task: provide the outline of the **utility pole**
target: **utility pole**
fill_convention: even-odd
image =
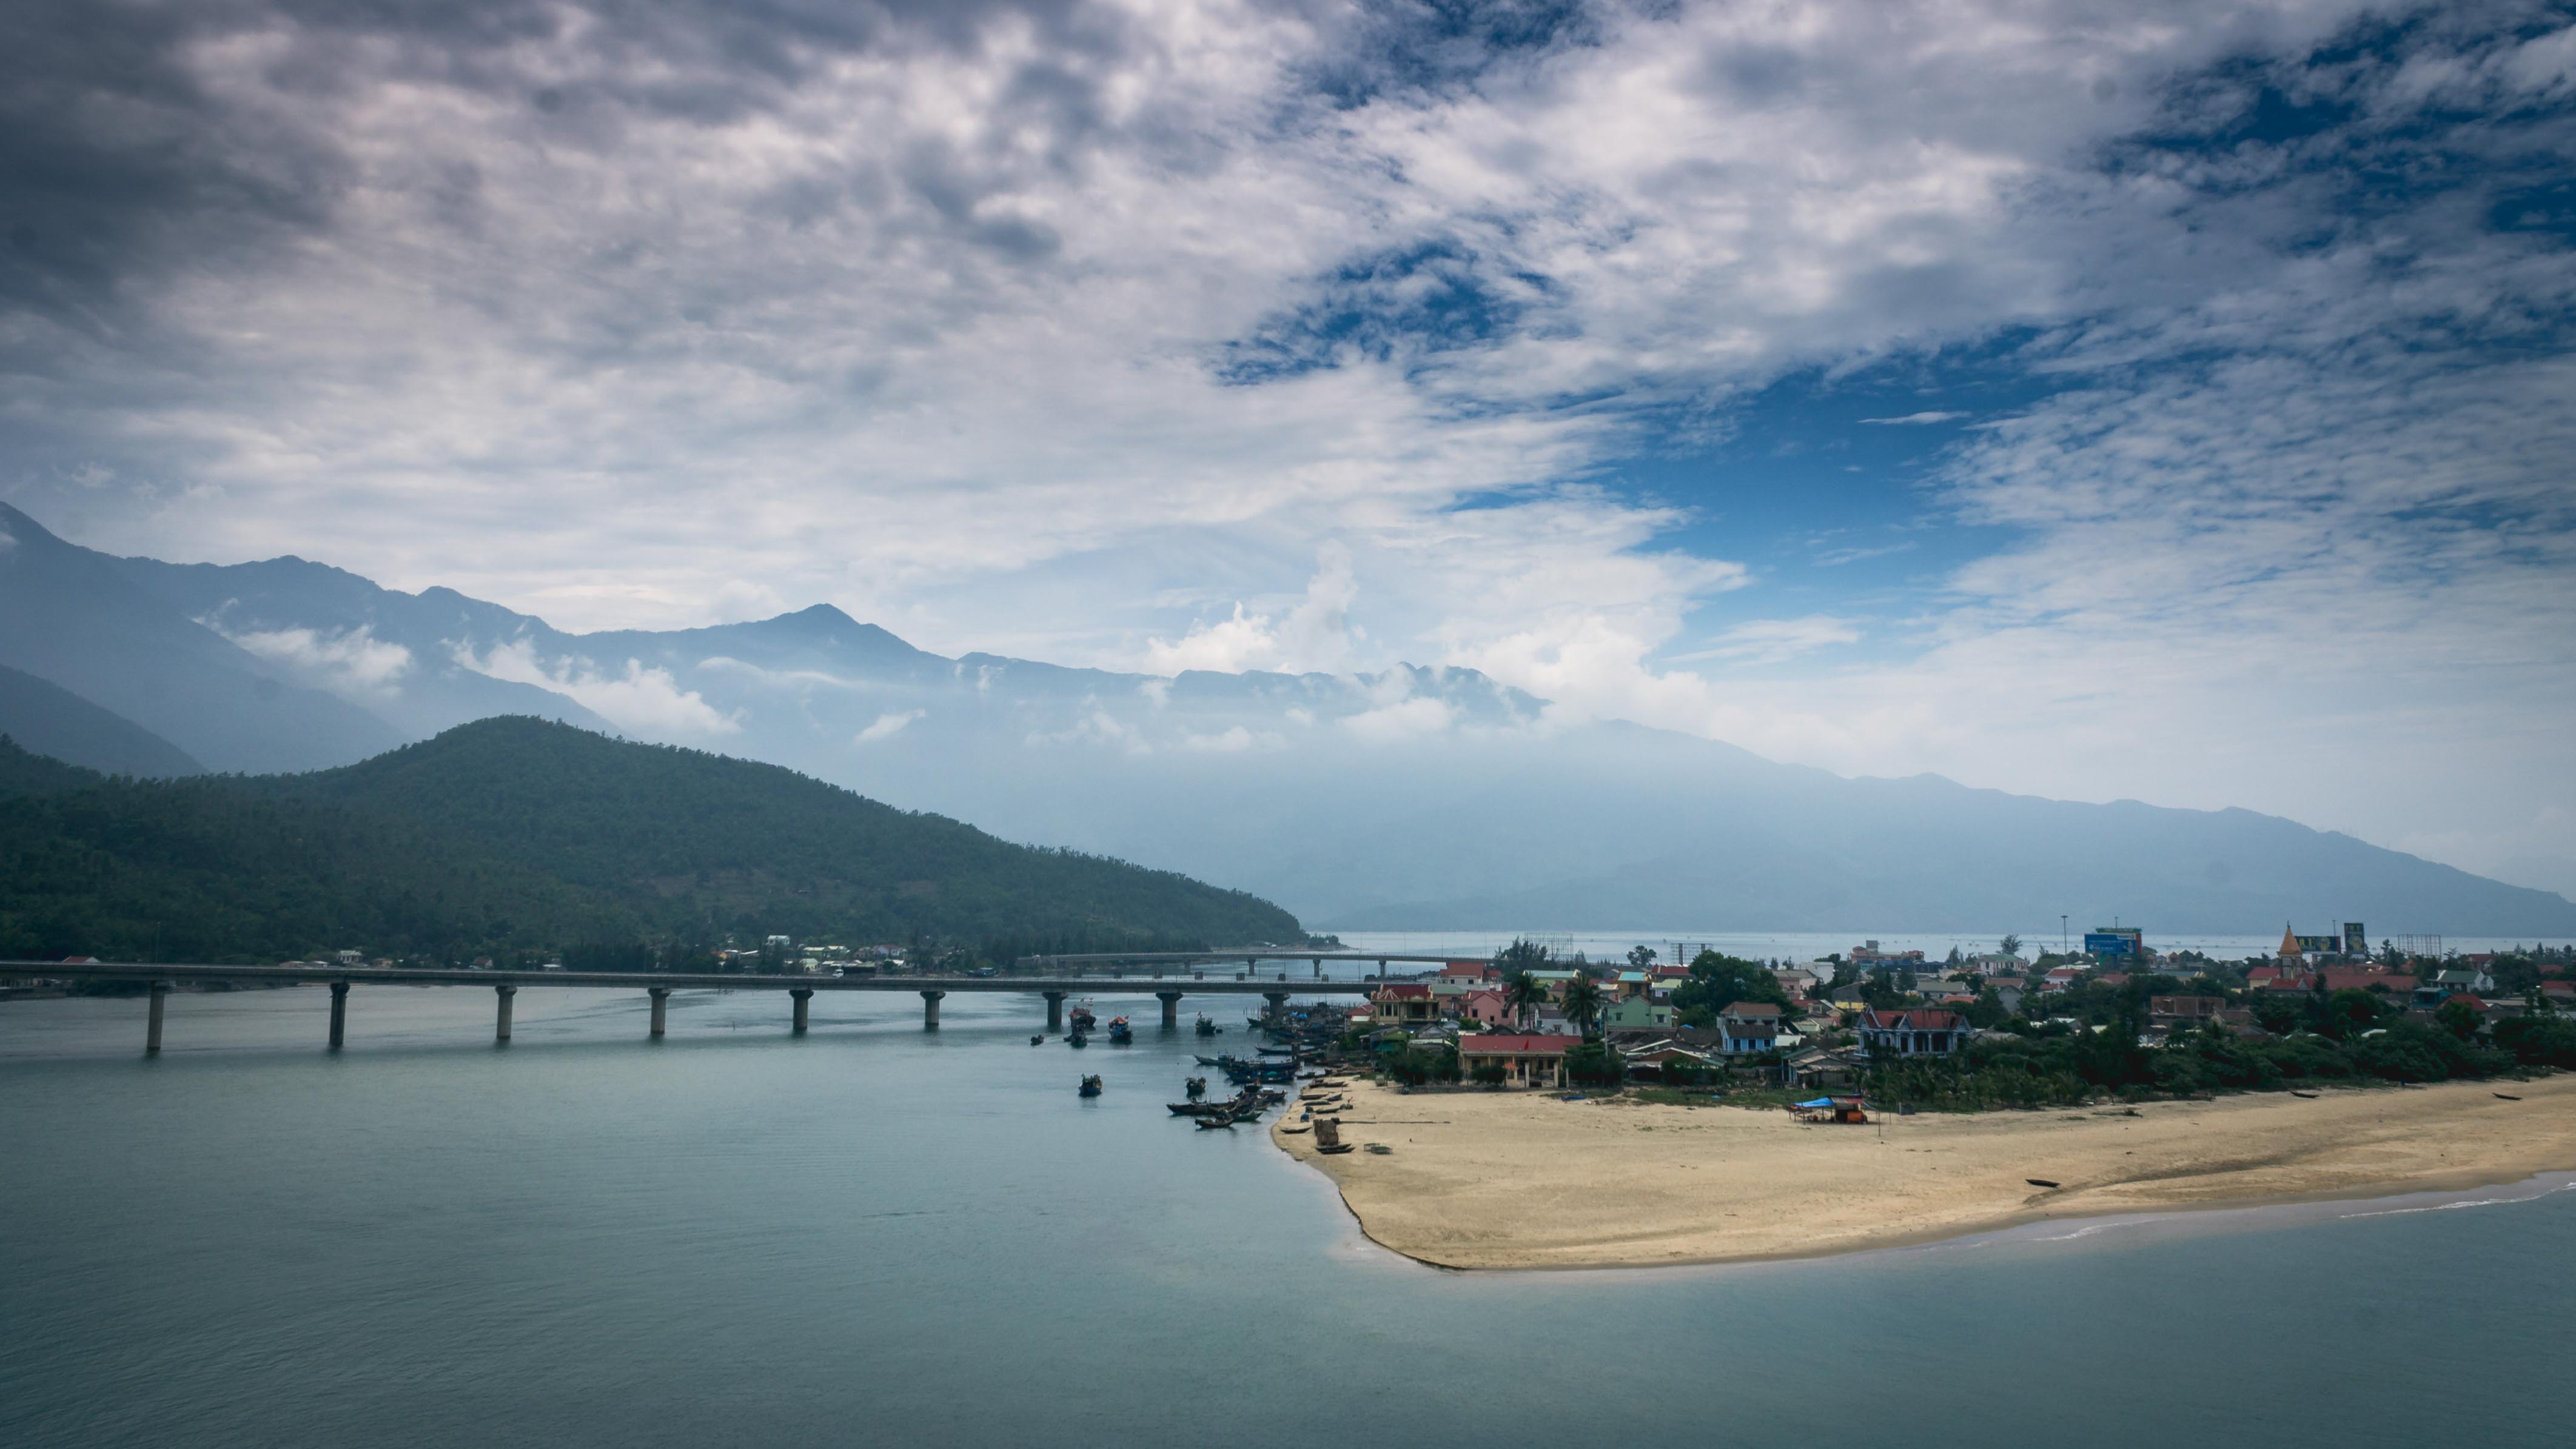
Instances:
[[[2066,954],[2070,943],[2068,932],[2068,917],[2066,913],[2061,913],[2061,955]]]

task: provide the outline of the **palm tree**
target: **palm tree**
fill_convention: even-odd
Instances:
[[[1527,971],[1515,971],[1507,978],[1504,990],[1507,1005],[1513,1009],[1516,1019],[1525,1028],[1528,1024],[1528,1009],[1544,1004],[1549,998],[1548,988]]]
[[[1567,1016],[1588,1036],[1592,1034],[1605,1006],[1605,997],[1600,987],[1589,978],[1579,976],[1566,984],[1560,1003]]]

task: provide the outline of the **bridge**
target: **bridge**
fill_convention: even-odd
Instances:
[[[329,1047],[342,1047],[349,997],[354,984],[483,987],[497,993],[496,1041],[510,1040],[514,994],[523,987],[642,990],[650,1004],[648,1038],[664,1037],[667,999],[674,990],[782,991],[791,999],[790,1032],[801,1035],[807,1030],[809,1002],[815,992],[915,992],[923,1001],[925,1030],[938,1029],[940,1001],[951,992],[1035,994],[1045,1001],[1047,1030],[1061,1030],[1063,1001],[1070,995],[1152,995],[1161,1002],[1161,1025],[1170,1030],[1178,1025],[1178,1003],[1185,994],[1260,995],[1274,1014],[1294,995],[1366,995],[1381,979],[1289,982],[1286,972],[1263,978],[1256,968],[1212,978],[1208,972],[1054,976],[854,976],[592,972],[341,966],[321,963],[262,966],[136,963],[0,961],[0,978],[142,982],[148,985],[146,1055],[160,1051],[167,997],[178,983],[328,985],[330,992]],[[1232,952],[1217,960],[1243,960],[1246,953]],[[1312,952],[1285,959],[1308,960]]]

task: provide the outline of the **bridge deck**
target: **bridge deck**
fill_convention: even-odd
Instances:
[[[558,971],[423,969],[322,966],[234,966],[230,965],[0,961],[0,977],[43,977],[52,979],[199,982],[353,983],[422,986],[496,986],[643,989],[812,990],[816,991],[1060,993],[1095,996],[1182,991],[1192,994],[1364,995],[1380,982],[1227,975],[1204,977],[1181,973],[1051,977],[849,976],[738,974],[610,973]]]

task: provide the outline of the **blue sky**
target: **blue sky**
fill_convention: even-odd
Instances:
[[[926,645],[1126,668],[1376,668],[1399,660],[1479,667],[1580,717],[1633,718],[1852,773],[1915,773],[2077,798],[2261,808],[2528,883],[2576,891],[2576,573],[2568,310],[2576,287],[2576,35],[2567,6],[1977,0],[1889,5],[1135,3],[390,7],[262,0],[170,9],[32,0],[0,22],[0,494],[82,543],[176,558],[319,557],[405,588],[444,583],[579,628],[682,625],[831,602]]]

